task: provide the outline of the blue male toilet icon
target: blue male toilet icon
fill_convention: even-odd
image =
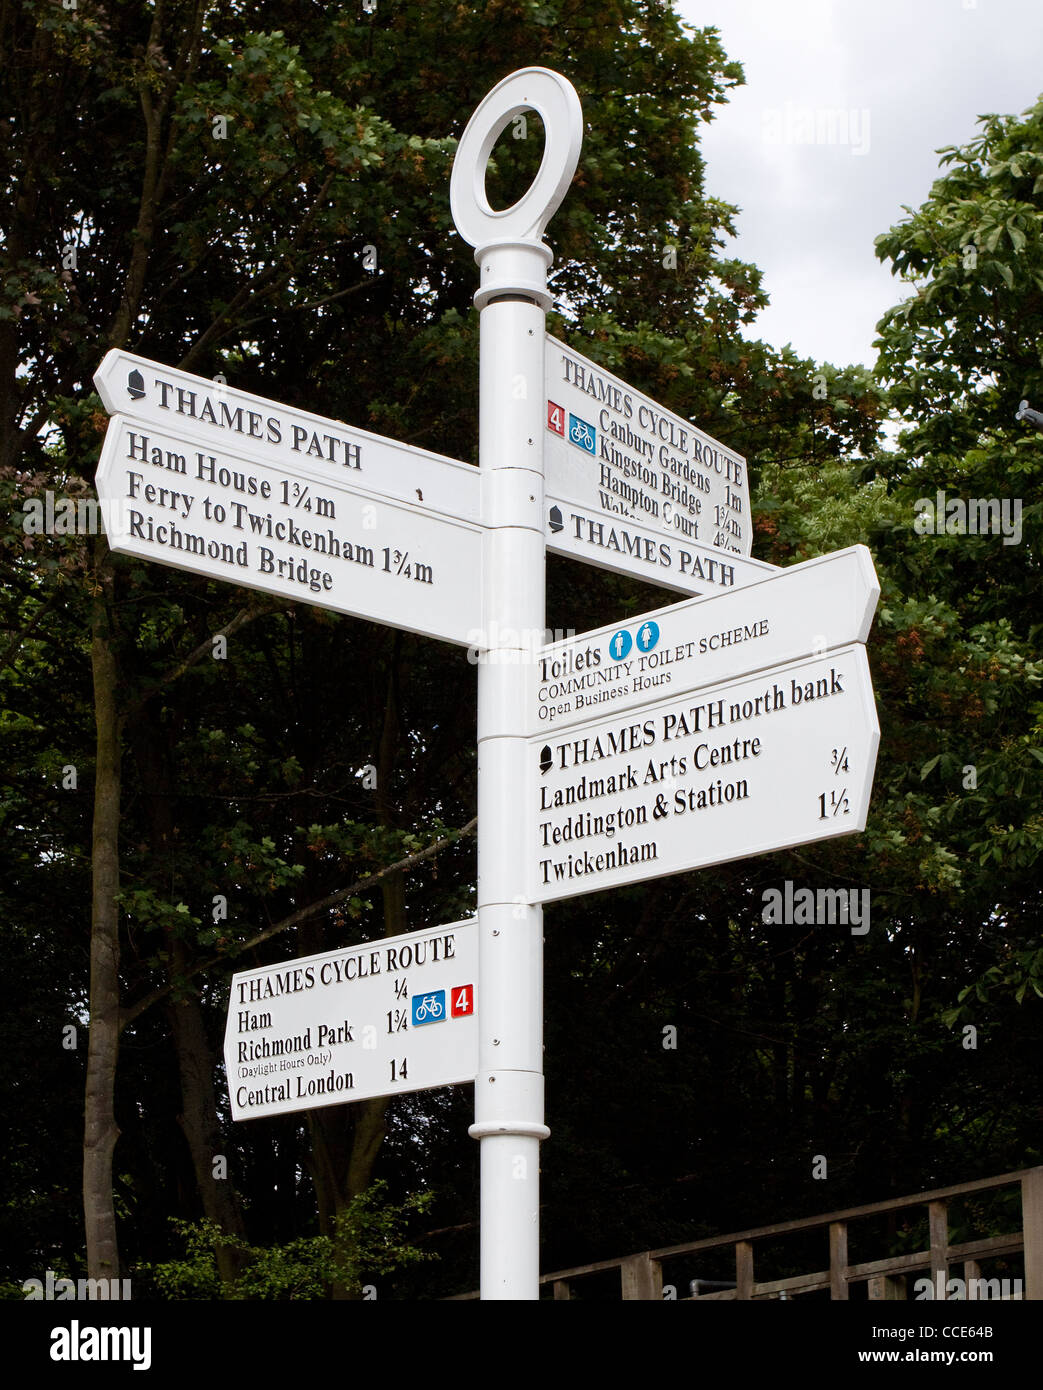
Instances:
[[[632,640],[630,633],[625,629],[621,629],[612,636],[609,642],[609,651],[612,661],[622,661],[631,650]]]

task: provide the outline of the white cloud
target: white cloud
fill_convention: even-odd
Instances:
[[[701,135],[708,193],[740,205],[739,238],[729,251],[761,267],[772,303],[749,332],[780,345],[789,342],[803,355],[840,364],[859,361],[872,365],[875,323],[906,291],[874,254],[873,239],[903,218],[902,205],[919,206],[939,172],[937,147],[967,143],[976,133],[976,116],[986,112],[1018,113],[1032,105],[1043,87],[1037,0],[827,0],[681,0],[677,9],[689,25],[717,27],[727,56],[743,63],[747,80]],[[859,132],[862,111],[868,112],[868,149],[857,155],[850,125],[848,144],[802,142],[800,112],[818,113],[824,135],[827,111],[854,111]],[[764,113],[779,113],[786,140],[772,142],[777,119]]]

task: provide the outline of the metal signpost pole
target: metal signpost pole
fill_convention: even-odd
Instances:
[[[543,504],[543,404],[545,313],[551,302],[545,279],[552,255],[541,233],[572,182],[582,138],[581,108],[573,87],[560,75],[539,68],[516,72],[495,87],[477,108],[460,141],[452,174],[452,210],[460,235],[474,248],[481,275],[475,302],[480,312],[480,463],[486,548],[483,567],[485,644],[478,671],[478,905],[480,948],[479,1064],[472,1136],[481,1142],[481,1292],[484,1299],[537,1299],[539,1294],[539,1145],[550,1133],[544,1123],[542,1048],[542,907],[528,901],[525,850],[532,830],[525,795],[528,727],[526,666],[544,641],[545,554]],[[508,210],[493,212],[485,193],[486,168],[495,143],[515,116],[535,109],[543,120],[547,142],[541,167],[527,193]]]

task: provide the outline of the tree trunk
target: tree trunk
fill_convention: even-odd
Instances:
[[[92,841],[92,920],[90,949],[89,1030],[84,1125],[83,1193],[88,1272],[90,1278],[120,1278],[120,1267],[112,1185],[112,1156],[119,1133],[113,1108],[119,1034],[119,917],[116,899],[119,892],[119,830],[121,783],[121,733],[117,702],[118,674],[112,619],[114,576],[106,558],[100,561],[98,572],[99,591],[92,602],[92,662],[96,727],[96,761]]]
[[[170,1009],[182,1091],[182,1111],[178,1119],[190,1150],[198,1189],[206,1217],[217,1224],[225,1234],[242,1239],[246,1233],[235,1186],[230,1178],[215,1176],[214,1165],[221,1143],[213,1081],[214,1062],[198,998],[193,993],[190,997],[173,1002]],[[241,1253],[218,1242],[215,1252],[220,1277],[229,1293],[242,1268],[243,1260]],[[180,948],[175,957],[175,970],[180,968]]]
[[[214,1056],[207,1036],[197,990],[171,1001],[168,1011],[177,1056],[183,1103],[178,1119],[189,1149],[204,1215],[230,1237],[245,1238],[245,1227],[232,1180],[215,1176],[214,1161],[222,1145],[213,1080]],[[148,807],[153,847],[159,860],[171,852],[174,844],[173,781],[158,721],[145,705],[136,713],[129,730],[136,765]],[[242,1254],[218,1242],[215,1252],[220,1277],[229,1292],[243,1266]],[[173,984],[187,975],[189,966],[185,943],[172,932],[166,934],[169,976]]]

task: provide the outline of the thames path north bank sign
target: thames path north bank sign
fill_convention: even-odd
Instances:
[[[865,827],[879,734],[865,647],[856,645],[665,699],[529,740],[529,803],[534,829],[529,878],[530,901],[543,903],[850,833]]]

